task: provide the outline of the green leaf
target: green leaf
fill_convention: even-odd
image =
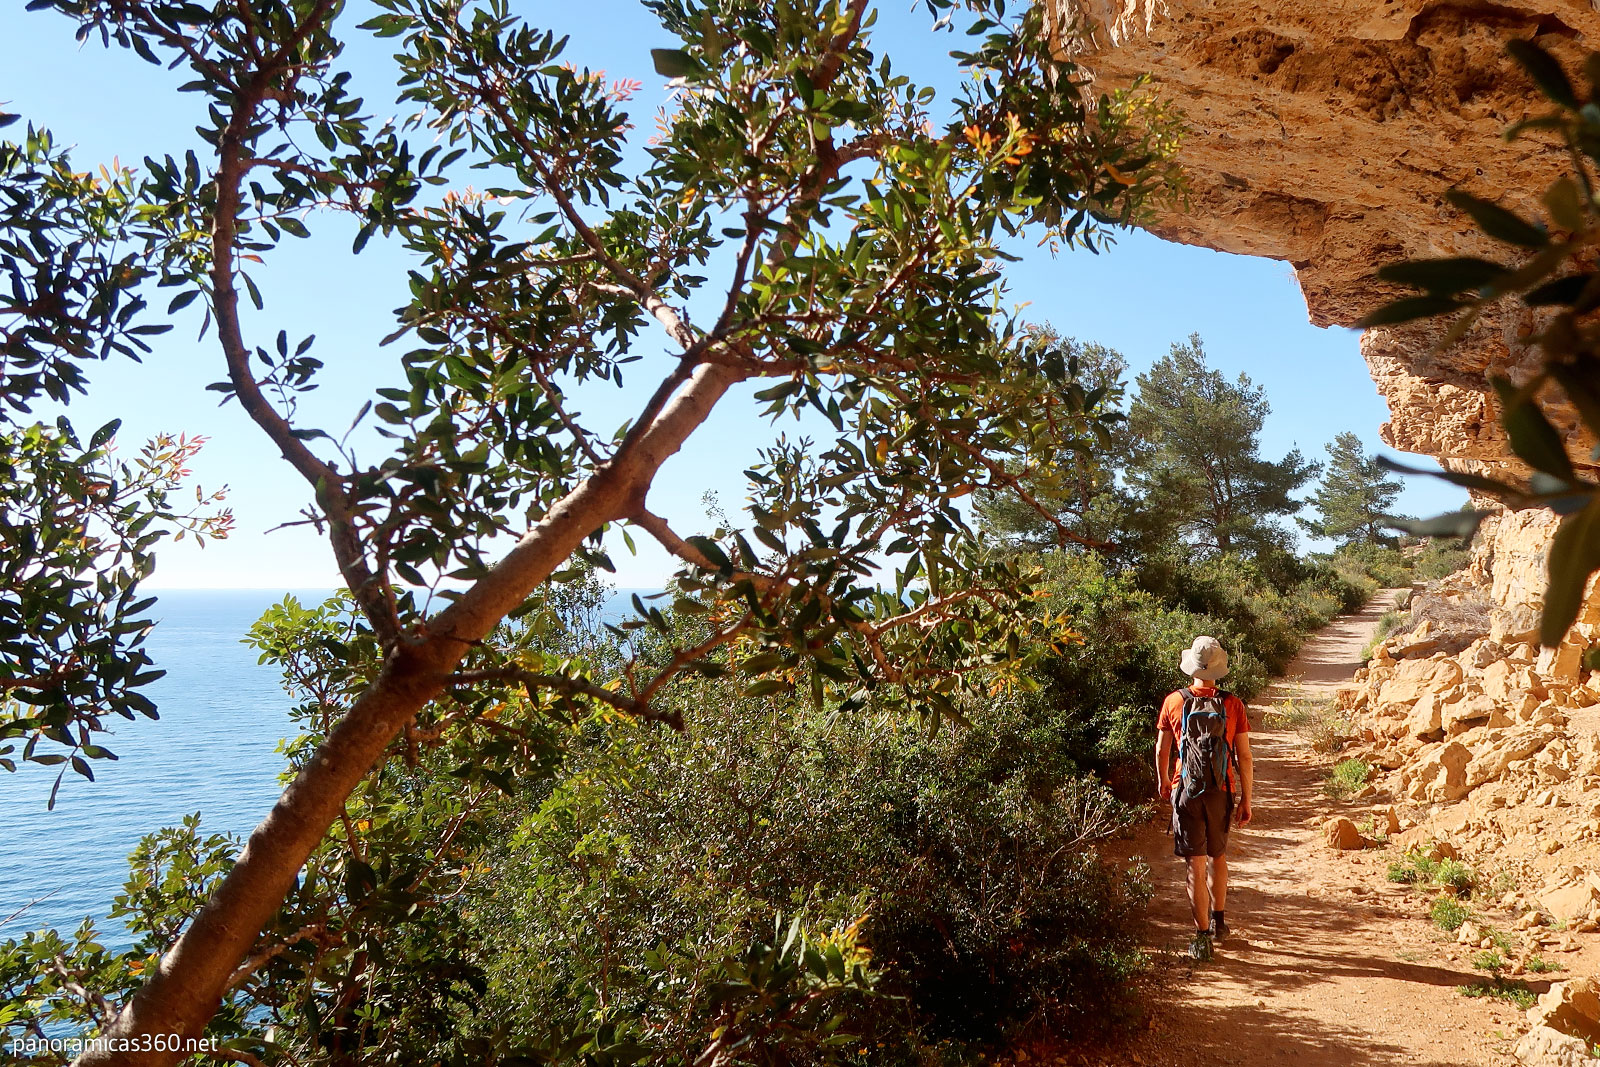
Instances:
[[[1499,281],[1510,272],[1500,265],[1477,257],[1452,257],[1437,259],[1419,260],[1385,266],[1378,271],[1378,277],[1382,280],[1426,290],[1434,296],[1450,296],[1468,289],[1480,289]]]
[[[1360,319],[1355,325],[1362,328],[1386,325],[1393,325],[1436,316],[1459,309],[1468,305],[1446,297],[1431,295],[1405,298],[1379,308]]]
[[[1556,279],[1539,286],[1523,295],[1522,300],[1527,306],[1569,306],[1574,304],[1582,294],[1585,287],[1594,276],[1590,274],[1579,274]]]
[[[1494,512],[1483,510],[1460,510],[1439,515],[1426,519],[1396,518],[1388,520],[1385,525],[1401,530],[1418,537],[1456,537],[1466,540],[1472,537],[1483,520]]]
[[[1535,249],[1543,248],[1549,241],[1548,234],[1541,228],[1527,222],[1508,210],[1458,189],[1446,191],[1445,197],[1453,205],[1471,217],[1486,234],[1504,242]]]
[[[790,690],[793,686],[788,681],[777,678],[767,678],[757,681],[745,689],[742,696],[746,698],[754,698]]]
[[[0,113],[0,128],[4,128],[11,125],[20,120],[21,116],[17,114],[5,113]]]
[[[714,539],[700,535],[694,535],[685,539],[692,545],[719,571],[725,573],[731,572],[733,568],[732,562]]]
[[[1580,368],[1564,364],[1553,364],[1549,371],[1578,410],[1584,423],[1595,436],[1600,437],[1600,375],[1596,375],[1592,369],[1587,374]]]
[[[1520,390],[1505,378],[1494,375],[1491,380],[1502,404],[1501,423],[1507,432],[1512,450],[1533,468],[1570,483],[1575,482],[1575,475],[1560,434],[1548,421],[1528,390]]]
[[[1545,192],[1543,200],[1550,213],[1552,220],[1564,229],[1575,232],[1583,228],[1584,216],[1583,197],[1575,182],[1569,176],[1561,176]]]
[[[657,48],[651,50],[652,61],[656,72],[666,78],[690,78],[702,72],[702,68],[698,62],[685,51],[677,49],[665,49]]]
[[[1557,61],[1541,47],[1531,40],[1514,39],[1505,46],[1507,51],[1529,75],[1549,99],[1565,107],[1576,108],[1578,103],[1571,83]]]
[[[1583,510],[1564,519],[1551,544],[1548,560],[1549,576],[1540,628],[1540,642],[1547,647],[1557,647],[1575,619],[1582,605],[1589,576],[1600,567],[1600,493],[1596,493]]]
[[[1388,471],[1413,475],[1420,475],[1437,478],[1468,489],[1476,490],[1501,499],[1521,499],[1521,491],[1511,484],[1472,474],[1445,470],[1435,471],[1403,465],[1381,455],[1375,458],[1378,465]]]

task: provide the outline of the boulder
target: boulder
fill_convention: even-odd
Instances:
[[[1438,740],[1442,738],[1443,729],[1440,705],[1436,693],[1425,693],[1417,699],[1405,722],[1405,731],[1407,735],[1429,740]]]
[[[1520,665],[1503,659],[1493,662],[1484,668],[1478,680],[1485,694],[1498,703],[1511,703],[1514,691],[1525,690],[1541,698],[1546,695],[1545,687],[1539,677],[1530,666]]]
[[[1370,844],[1361,834],[1356,826],[1350,819],[1340,816],[1328,820],[1324,825],[1323,830],[1325,843],[1329,848],[1337,850],[1353,850],[1365,848]]]
[[[1568,684],[1576,682],[1583,669],[1583,658],[1588,642],[1574,634],[1570,634],[1557,648],[1542,648],[1536,658],[1534,668],[1541,677],[1549,681]]]
[[[1500,778],[1512,762],[1524,759],[1543,748],[1554,736],[1554,730],[1543,730],[1529,726],[1514,729],[1497,740],[1491,748],[1475,753],[1467,769],[1467,788],[1472,789],[1486,782]]]
[[[1600,892],[1586,880],[1571,884],[1560,885],[1545,890],[1538,898],[1541,905],[1559,920],[1572,921],[1585,918],[1593,907],[1600,903]]]
[[[1435,632],[1432,620],[1425,619],[1418,626],[1394,640],[1390,644],[1391,653],[1397,660],[1425,656],[1437,650],[1442,644],[1441,636]]]
[[[1451,802],[1463,798],[1468,792],[1466,768],[1472,757],[1472,751],[1458,742],[1452,741],[1434,747],[1412,766],[1402,771],[1402,784],[1407,796],[1414,800]]]
[[[1533,1027],[1518,1042],[1514,1049],[1514,1056],[1525,1067],[1594,1067],[1595,1061],[1590,1057],[1588,1048],[1582,1039],[1564,1034],[1550,1027],[1541,1025]]]
[[[1459,664],[1446,658],[1404,660],[1397,665],[1392,676],[1383,683],[1375,702],[1379,704],[1412,704],[1424,694],[1448,688],[1461,682],[1463,674]]]
[[[1445,704],[1440,710],[1439,715],[1441,724],[1449,735],[1459,734],[1475,725],[1491,722],[1497,703],[1484,694],[1466,696],[1453,703]]]
[[[1580,1039],[1592,1046],[1600,1042],[1600,983],[1593,975],[1553,984],[1547,992],[1540,996],[1535,1007],[1528,1009],[1527,1015],[1532,1025],[1548,1027],[1562,1034]]]

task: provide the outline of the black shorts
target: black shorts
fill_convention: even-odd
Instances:
[[[1232,793],[1221,789],[1211,789],[1197,797],[1183,798],[1180,788],[1173,791],[1173,830],[1175,855],[1186,858],[1200,856],[1218,857],[1223,855],[1227,846],[1234,801]]]

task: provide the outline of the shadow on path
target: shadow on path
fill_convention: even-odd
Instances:
[[[1463,998],[1456,990],[1483,978],[1466,964],[1421,962],[1421,956],[1440,954],[1416,897],[1384,880],[1380,857],[1331,852],[1321,844],[1320,825],[1335,805],[1321,792],[1326,770],[1295,735],[1258,728],[1251,733],[1256,764],[1255,820],[1248,829],[1236,830],[1229,851],[1232,876],[1226,911],[1235,932],[1211,964],[1195,965],[1181,956],[1193,927],[1181,869],[1161,818],[1142,828],[1127,849],[1150,864],[1154,889],[1147,942],[1164,960],[1149,1001],[1152,1017],[1148,1032],[1101,1063],[1195,1067],[1238,1064],[1293,1064],[1299,1067],[1455,1067],[1509,1063],[1495,1024],[1510,1025],[1511,1008]],[[1338,621],[1309,642],[1291,671],[1300,675],[1298,689],[1330,689],[1348,680],[1377,621],[1393,602],[1387,589],[1357,615]]]

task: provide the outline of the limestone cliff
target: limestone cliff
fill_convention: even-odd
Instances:
[[[1452,185],[1527,210],[1562,169],[1563,155],[1554,143],[1529,136],[1507,144],[1502,131],[1541,106],[1532,85],[1504,52],[1512,37],[1532,38],[1575,67],[1588,50],[1600,47],[1600,10],[1585,0],[1046,0],[1054,32],[1103,86],[1120,86],[1149,73],[1153,91],[1182,108],[1190,129],[1180,156],[1192,184],[1191,202],[1149,226],[1162,237],[1231,252],[1284,259],[1294,266],[1314,324],[1347,325],[1396,294],[1372,276],[1377,266],[1406,257],[1463,254],[1504,255],[1503,247],[1487,242],[1441,196]],[[1393,448],[1436,456],[1450,468],[1517,475],[1523,470],[1509,453],[1486,380],[1489,371],[1522,378],[1537,358],[1521,340],[1534,326],[1526,311],[1511,310],[1485,319],[1459,344],[1437,351],[1438,324],[1368,330],[1361,350],[1392,415],[1381,435]],[[1492,524],[1481,544],[1480,573],[1495,591],[1497,636],[1524,636],[1537,619],[1545,547],[1553,527],[1547,515],[1527,514]],[[1571,410],[1554,410],[1575,461],[1587,465],[1589,445]]]

